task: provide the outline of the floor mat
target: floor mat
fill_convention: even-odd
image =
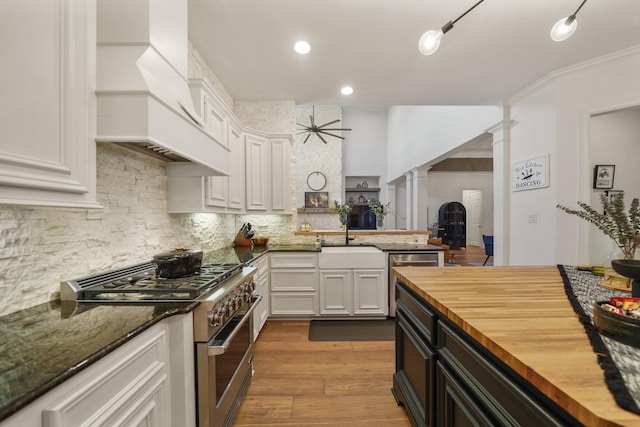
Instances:
[[[395,324],[394,319],[385,319],[381,320],[313,320],[310,322],[309,335],[309,340],[314,341],[386,341],[395,339]]]

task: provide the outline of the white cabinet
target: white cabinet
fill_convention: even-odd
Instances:
[[[2,422],[0,426],[63,427],[92,426],[195,426],[195,391],[192,318],[191,313],[168,318],[148,329],[129,342],[118,348]]]
[[[319,295],[320,299],[320,315],[371,316],[386,316],[388,312],[388,294],[385,280],[386,276],[384,269],[361,270],[357,269],[322,269],[320,273]]]
[[[290,168],[291,147],[293,140],[292,135],[269,134],[243,127],[232,111],[228,109],[207,83],[202,80],[193,79],[189,82],[196,112],[200,115],[205,130],[218,142],[229,150],[229,176],[214,176],[204,177],[179,175],[168,168],[167,197],[168,212],[173,213],[191,213],[198,212],[227,213],[292,213],[292,186]]]
[[[320,298],[320,315],[348,315],[352,314],[352,302],[353,300],[351,291],[353,287],[351,270],[320,270],[319,294]]]
[[[363,270],[353,269],[353,315],[359,315],[368,316],[388,315],[388,289],[385,270]]]
[[[271,204],[270,209],[274,212],[285,212],[290,210],[291,191],[290,174],[289,170],[290,160],[291,142],[287,139],[274,137],[270,139],[271,161],[270,167],[271,175]]]
[[[255,293],[261,295],[263,298],[258,307],[254,310],[253,319],[253,333],[254,341],[258,337],[260,332],[268,318],[270,312],[269,307],[270,294],[269,283],[269,259],[268,255],[264,255],[249,264],[257,268],[255,279]]]
[[[281,253],[271,253],[270,258],[270,284],[271,296],[270,301],[271,315],[284,317],[289,316],[316,316],[318,312],[318,283],[317,254],[306,252],[285,252]]]
[[[212,176],[206,178],[205,205],[209,207],[219,207],[228,210],[241,210],[244,206],[244,191],[245,173],[244,156],[245,150],[243,142],[243,134],[239,126],[233,122],[229,122],[225,129],[227,136],[225,139],[231,151],[230,154],[231,162],[230,169],[231,171],[229,176]]]
[[[4,0],[2,7],[1,23],[4,36],[2,42],[2,77],[0,87],[3,101],[0,105],[0,127],[2,134],[0,141],[0,204],[79,207],[98,207],[96,196],[96,99],[95,95],[96,75],[96,0],[77,1],[65,0],[50,2],[27,2],[20,0]]]
[[[269,147],[266,138],[259,136],[250,134],[246,136],[245,150],[246,170],[246,211],[267,211],[267,188],[271,184],[269,174]]]

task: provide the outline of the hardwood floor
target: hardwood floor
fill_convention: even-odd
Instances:
[[[233,427],[258,426],[323,426],[364,427],[379,426],[410,427],[409,422],[403,407],[397,406],[392,394],[392,377],[395,367],[395,345],[393,341],[347,341],[325,342],[308,340],[309,321],[268,321],[256,342],[254,362],[255,374],[235,420]]]
[[[480,263],[480,265],[485,261],[486,257],[484,248],[475,246],[468,246],[467,248],[456,250],[451,250],[451,252],[454,256],[455,264],[463,266],[469,266],[471,262]],[[493,257],[489,257],[488,263],[493,263]]]

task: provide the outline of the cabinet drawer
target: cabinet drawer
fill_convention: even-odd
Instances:
[[[317,270],[297,269],[285,269],[281,270],[272,270],[270,275],[271,291],[306,291],[313,292],[317,291],[319,282]]]
[[[509,426],[531,425],[560,426],[581,425],[577,421],[532,387],[525,387],[523,382],[517,382],[517,374],[510,372],[508,367],[496,359],[484,354],[477,348],[470,344],[470,339],[454,326],[439,322],[438,327],[439,354],[441,359],[455,376],[465,385],[468,392],[482,409],[500,425]]]
[[[297,252],[295,253],[274,253],[270,255],[270,264],[271,268],[287,268],[291,267],[296,268],[315,268],[317,265],[317,253]]]
[[[260,277],[261,276],[263,276],[268,273],[269,263],[268,258],[269,260],[268,256],[262,256],[257,260],[250,263],[250,265],[251,265],[257,268],[257,270],[256,275]]]
[[[271,315],[316,315],[318,312],[318,302],[317,293],[310,293],[298,292],[294,293],[283,292],[275,294],[271,294]]]
[[[402,283],[398,282],[396,285],[396,302],[398,311],[402,311],[405,316],[414,326],[421,335],[432,345],[436,345],[436,337],[435,330],[437,317],[434,310],[426,306],[424,302]]]

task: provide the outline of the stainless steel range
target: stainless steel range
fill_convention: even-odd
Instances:
[[[91,304],[154,304],[182,302],[198,303],[193,310],[197,399],[197,418],[199,427],[215,427],[231,425],[252,377],[253,341],[252,313],[263,297],[253,294],[255,288],[254,279],[256,268],[237,264],[202,264],[199,274],[186,277],[167,279],[156,276],[156,263],[146,263],[61,283],[61,299],[64,303],[70,301]]]

